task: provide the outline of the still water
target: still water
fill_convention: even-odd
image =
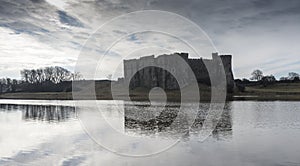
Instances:
[[[111,127],[128,136],[140,138],[144,140],[153,139],[159,140],[155,146],[150,148],[163,149],[164,142],[174,141],[176,143],[160,152],[146,157],[130,157],[118,154],[95,140],[87,130],[80,118],[79,110],[84,111],[90,101],[81,101],[85,103],[78,109],[72,101],[41,101],[19,100],[0,100],[0,165],[99,165],[112,166],[119,165],[123,166],[134,165],[154,165],[158,166],[171,165],[180,166],[184,165],[188,166],[209,165],[216,166],[223,165],[227,166],[238,165],[244,165],[248,166],[257,165],[271,166],[278,165],[300,165],[300,102],[264,102],[236,101],[227,103],[221,118],[216,124],[216,128],[208,138],[203,141],[199,141],[199,133],[205,117],[206,104],[201,104],[199,112],[191,128],[185,125],[186,117],[182,116],[178,124],[172,121],[173,114],[177,104],[168,106],[168,111],[164,114],[156,114],[155,109],[150,113],[144,111],[147,107],[147,103],[136,103],[137,107],[122,102],[108,101],[98,101],[98,107],[105,118],[105,123],[110,123]],[[118,149],[116,138],[111,138],[106,129],[100,127],[100,135],[108,140]],[[123,151],[142,150],[148,149],[144,145],[135,143]],[[134,108],[140,108],[144,114],[144,120],[133,118]],[[166,116],[170,118],[156,118]],[[183,134],[178,136],[178,132]]]

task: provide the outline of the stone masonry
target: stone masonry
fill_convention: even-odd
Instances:
[[[220,68],[222,65],[220,61],[221,58],[226,76],[227,88],[228,92],[232,92],[234,87],[234,78],[232,70],[232,55],[218,55],[218,53],[212,53],[212,59],[204,59],[200,58],[196,59],[191,59],[188,57],[188,53],[176,53],[168,55],[164,54],[159,56],[155,58],[154,55],[142,57],[137,59],[124,60],[124,80],[129,83],[129,87],[133,89],[137,87],[143,87],[147,88],[160,87],[164,89],[173,90],[179,89],[179,84],[175,78],[171,73],[181,73],[177,75],[179,75],[185,83],[187,85],[189,84],[190,76],[194,74],[197,81],[199,83],[210,85],[211,79],[209,73],[214,75],[214,77],[218,77],[222,69]],[[180,57],[188,64],[191,70],[187,70],[186,66],[181,65],[175,57]],[[163,66],[163,68],[155,67],[156,66]],[[213,70],[208,73],[208,69]],[[189,73],[188,71],[192,71],[193,73]],[[163,69],[167,68],[168,71]]]

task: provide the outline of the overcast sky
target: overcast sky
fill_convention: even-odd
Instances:
[[[115,17],[130,12],[144,10],[161,10],[176,13],[185,17],[199,25],[210,37],[220,54],[233,54],[233,66],[235,77],[242,78],[249,78],[251,72],[255,69],[262,69],[265,74],[273,74],[278,77],[287,75],[289,71],[300,72],[300,60],[299,56],[300,50],[300,0],[294,0],[80,0],[76,1],[58,0],[0,0],[0,77],[8,77],[19,78],[19,71],[24,68],[36,68],[57,65],[73,70],[81,48],[90,35],[103,24]],[[138,45],[144,41],[137,35],[132,35],[122,47],[130,50],[132,43]],[[122,33],[122,31],[115,31],[114,34],[106,34],[107,36]],[[122,49],[109,55],[117,54],[122,54]],[[97,48],[99,55],[105,51]],[[157,35],[157,39],[164,40]]]

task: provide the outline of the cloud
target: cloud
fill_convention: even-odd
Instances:
[[[68,15],[66,12],[59,10],[57,12],[59,15],[60,22],[65,24],[68,25],[78,27],[84,27],[83,23],[82,23],[77,19],[73,17]]]
[[[64,51],[60,51],[46,44],[42,43],[33,36],[29,34],[24,33],[20,34],[16,34],[11,30],[4,28],[0,28],[0,58],[1,56],[0,66],[1,70],[0,77],[8,77],[19,78],[19,73],[21,69],[28,68],[36,68],[55,65],[62,66],[68,66],[69,69],[72,69],[71,65],[75,65],[76,57],[76,51],[69,48],[65,48]]]
[[[2,63],[0,69],[15,68],[14,59],[18,61],[20,54],[26,59],[34,59],[35,64],[46,64],[38,57],[45,55],[57,58],[52,59],[46,59],[48,65],[61,62],[61,64],[70,67],[74,63],[63,59],[76,59],[82,46],[92,33],[105,23],[115,17],[129,12],[146,9],[170,11],[181,15],[197,23],[211,38],[221,53],[233,53],[234,69],[236,77],[246,77],[254,68],[262,68],[267,72],[278,76],[282,75],[282,71],[293,70],[299,71],[296,65],[291,65],[299,56],[300,49],[297,45],[300,41],[297,36],[300,26],[299,18],[300,12],[300,1],[296,0],[285,1],[281,0],[244,0],[240,1],[232,0],[193,0],[189,1],[179,0],[166,0],[162,1],[154,0],[86,0],[72,1],[62,0],[58,1],[30,0],[19,0],[15,1],[3,0],[0,3],[0,27],[2,31],[1,43],[5,43],[0,50],[1,60],[6,59],[6,64]],[[138,44],[144,46],[146,40],[156,41],[157,45],[180,51],[180,47],[174,42],[170,42],[167,37],[157,36],[152,38],[147,35],[141,35],[133,34],[110,56],[116,57],[123,54],[126,49],[134,48]],[[98,32],[92,35],[108,41],[113,37],[127,35],[127,28],[135,26],[133,22],[124,22],[123,26],[115,27],[109,32]],[[95,40],[86,50],[95,50],[95,54],[103,54],[106,48]],[[194,43],[198,43],[197,36],[193,36],[187,29],[182,28],[182,36],[190,38]],[[169,20],[165,20],[174,26],[181,26]],[[273,59],[285,59],[280,67],[279,61]],[[3,70],[1,76],[12,74]],[[23,41],[22,48],[15,48],[21,43],[17,41]],[[31,62],[22,62],[30,66]],[[287,69],[286,65],[292,66]],[[7,61],[9,56],[11,62]]]

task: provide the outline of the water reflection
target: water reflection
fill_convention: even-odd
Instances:
[[[0,104],[0,165],[105,165],[109,166],[114,165],[130,165],[135,166],[146,165],[156,165],[158,166],[169,165],[179,166],[184,165],[209,165],[213,166],[222,165],[226,166],[239,165],[300,165],[299,155],[300,151],[299,143],[300,137],[300,102],[233,102],[227,104],[223,113],[212,136],[203,142],[200,142],[197,134],[203,125],[203,121],[206,116],[207,105],[202,104],[195,122],[192,126],[192,130],[177,145],[166,151],[157,155],[145,158],[128,158],[116,155],[107,151],[91,140],[91,138],[83,131],[79,121],[67,119],[75,114],[73,108],[56,106],[48,108],[50,106],[24,106],[27,105],[39,105],[36,103],[25,101],[21,105],[11,104]],[[99,107],[111,123],[119,123],[115,126],[125,130],[125,132],[133,132],[136,134],[148,134],[140,137],[144,140],[153,135],[157,135],[167,130],[169,135],[175,134],[171,130],[178,131],[183,127],[174,123],[174,129],[169,123],[174,116],[174,112],[168,116],[168,112],[177,108],[175,107],[170,107],[164,112],[141,111],[143,119],[130,119],[132,111],[132,105],[127,107],[121,102],[122,109],[119,111],[113,101],[99,101]],[[44,123],[40,119],[45,116],[51,117],[43,119],[56,119],[65,117],[66,122],[62,123]],[[115,138],[107,136],[107,130],[103,130],[99,132],[118,147]],[[129,151],[133,149],[144,149],[143,144],[134,144]],[[54,110],[61,110],[57,112],[48,113],[43,113],[47,109]],[[53,101],[44,101],[43,105],[53,105]],[[164,117],[163,114],[169,118],[165,121],[156,117]],[[161,147],[165,144],[155,144],[156,147]],[[59,112],[62,110],[69,110],[68,113]],[[34,123],[27,123],[28,120],[32,121],[35,118]],[[141,108],[148,107],[141,103]],[[82,101],[88,105],[90,104],[86,101]],[[187,118],[182,118],[183,122]],[[26,119],[26,111],[28,115]]]
[[[201,104],[197,115],[192,126],[188,122],[190,118],[187,114],[180,115],[179,112],[180,109],[179,106],[173,105],[165,107],[163,109],[155,107],[151,107],[148,105],[135,105],[125,104],[124,106],[125,132],[137,134],[142,135],[154,135],[159,133],[164,132],[168,133],[168,136],[175,135],[184,135],[187,137],[191,134],[198,134],[202,129],[205,120],[209,110],[209,104]],[[213,122],[213,126],[216,126],[212,133],[213,137],[218,138],[232,135],[232,122],[231,103],[226,103],[225,107],[221,117]],[[176,117],[179,120],[175,121]],[[163,111],[158,112],[160,109]]]
[[[47,105],[27,105],[7,104],[0,104],[0,110],[3,111],[22,111],[22,119],[27,121],[28,120],[34,120],[52,122],[60,122],[65,121],[69,119],[75,119],[76,117],[75,108],[70,106]]]

